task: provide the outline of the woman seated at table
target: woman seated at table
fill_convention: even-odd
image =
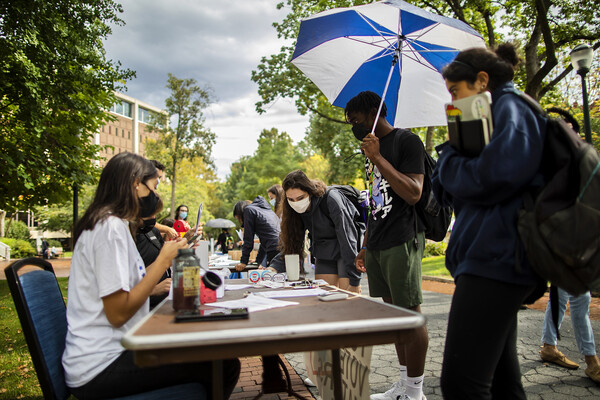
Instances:
[[[74,248],[69,279],[67,313],[68,331],[62,360],[66,384],[78,399],[96,399],[120,397],[185,383],[200,382],[211,394],[212,366],[211,362],[168,365],[160,367],[140,368],[134,364],[132,352],[125,350],[120,343],[122,336],[144,317],[149,311],[148,298],[153,289],[179,250],[188,244],[184,239],[165,242],[155,261],[146,269],[134,243],[133,236],[144,218],[156,214],[162,207],[162,202],[156,193],[157,173],[152,163],[137,154],[121,153],[112,158],[104,168],[92,203],[74,229]],[[223,363],[224,393],[229,396],[236,384],[239,374],[239,360],[228,360]]]
[[[281,255],[270,265],[277,270],[282,270],[281,260],[285,254],[300,254],[300,259],[304,257],[305,230],[309,232],[311,254],[315,257],[315,278],[324,280],[343,289],[360,293],[360,274],[356,269],[354,263],[364,232],[364,224],[360,228],[355,222],[359,216],[358,211],[345,196],[336,190],[328,190],[324,182],[309,179],[300,169],[288,173],[282,184],[286,199],[283,206],[280,243]]]

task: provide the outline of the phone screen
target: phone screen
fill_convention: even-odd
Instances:
[[[178,312],[175,317],[175,322],[182,322],[205,321],[217,320],[240,319],[245,319],[249,318],[249,314],[247,308],[236,308],[232,309],[216,307],[211,307],[210,309],[194,310],[183,310]]]

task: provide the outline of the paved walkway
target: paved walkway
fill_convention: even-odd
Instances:
[[[561,331],[562,339],[559,343],[559,348],[572,360],[580,363],[580,368],[576,370],[569,370],[540,362],[538,353],[545,306],[547,299],[543,298],[530,308],[519,312],[519,333],[518,350],[525,389],[529,400],[600,399],[600,387],[584,375],[585,364],[583,358],[578,352],[569,317],[566,315]],[[430,340],[426,366],[424,390],[428,400],[441,400],[440,375],[445,334],[453,284],[428,281],[424,281],[424,302],[421,308],[426,317]],[[398,365],[394,345],[374,346],[369,380],[372,394],[387,390],[398,377]],[[239,400],[254,398],[260,389],[260,376],[262,368],[258,357],[242,358],[242,367],[241,378],[231,399]],[[294,389],[304,396],[309,396],[301,380],[306,377],[302,353],[293,353],[284,355],[292,368],[289,368]],[[598,316],[600,308],[600,299],[594,297],[591,315],[596,344],[600,345],[600,320]],[[50,260],[59,276],[68,276],[69,259]],[[288,399],[287,395],[264,395],[263,400]],[[0,262],[0,279],[4,279],[3,270],[7,263]],[[362,282],[363,294],[368,295],[367,280]],[[317,389],[310,388],[310,393],[319,398]]]
[[[574,399],[591,400],[600,398],[600,387],[584,375],[585,363],[578,351],[569,316],[565,317],[561,330],[562,339],[559,343],[559,349],[572,360],[580,363],[580,368],[576,370],[569,370],[541,362],[538,353],[544,312],[530,308],[519,312],[519,329],[518,350],[524,385],[528,400],[559,400]],[[440,377],[444,342],[451,295],[423,290],[424,302],[421,306],[422,312],[426,316],[430,342],[427,355],[424,390],[428,400],[441,400]],[[374,346],[369,379],[372,394],[387,390],[399,375],[397,358],[393,345]],[[306,377],[302,353],[286,354],[289,362],[303,378]],[[600,342],[600,320],[592,321],[597,349]],[[368,293],[367,283],[363,281],[363,294]],[[311,389],[314,394],[318,396],[317,390]]]

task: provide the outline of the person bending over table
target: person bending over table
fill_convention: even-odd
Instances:
[[[67,305],[67,318],[68,328],[65,348],[62,359],[66,383],[73,395],[79,399],[95,399],[121,397],[185,383],[200,382],[212,395],[212,362],[178,364],[142,369],[134,364],[133,352],[123,349],[120,342],[123,335],[149,313],[148,299],[152,291],[179,250],[188,246],[184,238],[166,242],[154,262],[146,269],[134,243],[133,236],[144,218],[158,213],[163,205],[156,192],[157,171],[151,162],[136,154],[125,152],[110,159],[103,171],[92,203],[74,229],[74,250],[70,270]],[[223,361],[224,395],[230,396],[239,376],[240,362],[235,359]]]
[[[239,201],[234,205],[233,214],[244,230],[242,250],[242,255],[239,262],[236,266],[236,271],[240,272],[244,270],[249,261],[250,255],[254,245],[254,235],[258,236],[260,243],[259,250],[255,261],[260,264],[266,256],[267,264],[277,255],[280,229],[280,223],[278,218],[265,199],[261,196],[257,196],[251,204],[248,200]]]

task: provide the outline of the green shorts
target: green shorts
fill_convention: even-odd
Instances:
[[[415,248],[413,239],[398,246],[383,250],[366,250],[365,265],[368,277],[369,293],[371,297],[390,297],[394,305],[409,308],[416,307],[422,303],[421,277],[421,261],[423,256],[425,239],[424,233],[418,233],[419,249]]]

